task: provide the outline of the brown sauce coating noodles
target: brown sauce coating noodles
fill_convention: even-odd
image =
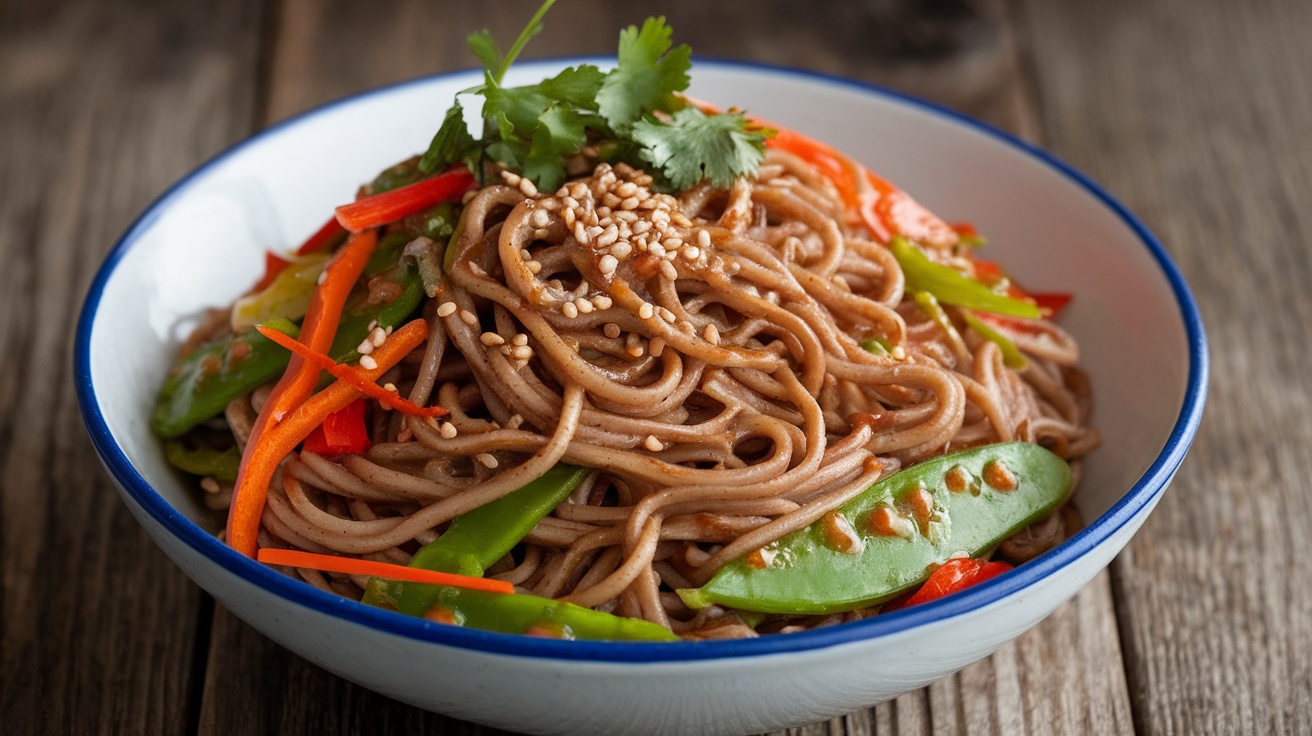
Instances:
[[[902,272],[886,248],[863,239],[841,221],[843,207],[828,183],[795,157],[771,151],[757,181],[740,180],[728,191],[701,186],[676,197],[652,193],[650,177],[627,167],[603,165],[551,195],[528,196],[510,182],[479,189],[463,210],[453,267],[425,311],[432,329],[428,344],[384,377],[417,403],[440,403],[452,412],[441,422],[376,411],[373,450],[334,463],[306,452],[285,462],[270,491],[260,542],[404,563],[454,517],[516,489],[559,461],[598,469],[584,486],[535,528],[520,549],[488,571],[525,591],[651,620],[692,638],[754,635],[740,619],[717,608],[690,612],[670,590],[704,582],[723,564],[824,516],[889,472],[949,449],[1008,440],[1038,441],[1074,461],[1098,443],[1087,423],[1090,400],[1073,338],[1049,322],[1017,340],[1031,364],[1022,372],[1007,367],[997,346],[962,328],[953,335],[905,299]],[[334,579],[312,572],[309,581],[357,597],[365,580]],[[774,623],[764,629],[787,630],[868,615],[864,612]],[[249,398],[228,412],[235,425],[248,426],[253,415]],[[897,346],[891,356],[873,354],[860,345],[872,336]]]

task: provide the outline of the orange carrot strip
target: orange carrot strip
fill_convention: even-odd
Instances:
[[[356,387],[339,380],[311,397],[280,421],[258,421],[246,446],[233,494],[227,522],[226,540],[230,546],[251,557],[256,556],[258,531],[270,483],[277,468],[286,456],[332,413],[341,409],[362,394]],[[428,327],[424,319],[416,319],[397,330],[372,355],[378,368],[362,371],[367,380],[374,381],[427,339]],[[266,420],[267,404],[259,419]]]
[[[314,351],[295,339],[281,332],[262,326],[256,326],[260,333],[279,345],[298,355],[337,378],[352,385],[367,396],[406,414],[419,417],[442,417],[450,412],[441,406],[421,407],[393,392],[364,377],[360,369],[350,365],[338,363],[326,354]]]
[[[311,569],[327,572],[378,577],[401,581],[452,586],[488,592],[510,594],[514,592],[513,584],[505,581],[474,577],[410,567],[389,563],[285,549],[265,548],[258,551],[258,561],[267,564]]]

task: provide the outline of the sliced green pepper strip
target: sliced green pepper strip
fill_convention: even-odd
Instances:
[[[928,578],[929,568],[962,551],[975,557],[1050,512],[1065,498],[1072,482],[1068,464],[1053,453],[1032,443],[1008,443],[975,448],[929,460],[883,479],[838,510],[836,518],[824,518],[724,567],[704,587],[676,591],[690,607],[701,608],[714,603],[742,610],[787,614],[823,614],[857,609],[889,599]],[[843,540],[848,551],[839,550],[834,537]],[[850,531],[858,539],[843,536]]]
[[[998,345],[1001,351],[1004,363],[1007,367],[1017,370],[1024,370],[1028,365],[1027,359],[1014,342],[971,313],[963,310],[962,317],[969,327],[982,337]]]
[[[170,440],[165,443],[166,460],[172,465],[192,475],[212,477],[220,481],[236,481],[241,457],[241,451],[235,446],[222,450],[207,448],[191,448],[183,440]]]
[[[942,303],[988,312],[1020,317],[1039,318],[1042,312],[1036,304],[996,293],[984,284],[952,268],[932,261],[915,246],[901,236],[894,236],[889,243],[889,248],[903,270],[907,291],[922,291],[931,293]]]
[[[519,489],[456,518],[440,537],[418,551],[408,565],[412,567],[482,578],[485,569],[508,553],[548,514],[583,482],[591,470],[558,463],[541,476]],[[399,612],[421,617],[437,599],[439,586],[374,579],[368,583],[363,602],[378,605],[385,600]]]
[[[167,439],[179,437],[195,426],[222,412],[230,401],[277,377],[284,371],[289,359],[289,353],[254,330],[238,333],[196,350],[172,368],[161,389],[151,419],[151,429],[157,436]],[[271,328],[295,337],[299,334],[299,327],[286,320],[273,320],[267,324]]]

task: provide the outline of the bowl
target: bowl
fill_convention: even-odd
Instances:
[[[295,244],[380,169],[424,149],[454,93],[479,81],[476,72],[462,72],[411,81],[354,96],[273,126],[205,163],[168,190],[134,222],[108,255],[86,298],[76,338],[76,381],[85,424],[125,503],[158,545],[199,585],[254,628],[319,666],[398,700],[470,721],[531,733],[750,733],[820,720],[894,698],[981,659],[1046,616],[1106,566],[1148,517],[1187,452],[1203,410],[1207,371],[1204,329],[1188,288],[1156,238],[1120,204],[1081,173],[1026,143],[948,110],[862,83],[789,69],[702,60],[695,66],[690,94],[715,103],[738,106],[842,148],[950,220],[970,221],[990,238],[989,256],[1005,264],[1021,282],[1076,295],[1061,321],[1079,339],[1095,391],[1094,421],[1106,439],[1089,461],[1077,504],[1088,526],[1062,545],[1015,570],[946,599],[849,624],[747,640],[655,644],[543,640],[446,626],[373,608],[304,585],[235,552],[213,536],[218,527],[193,490],[171,471],[146,425],[154,395],[182,337],[207,307],[228,303],[258,277],[264,249]],[[532,82],[580,59],[519,64],[507,83]]]

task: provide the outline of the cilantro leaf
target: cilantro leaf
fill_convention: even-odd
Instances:
[[[484,66],[485,74],[491,77],[498,74],[502,68],[503,58],[499,46],[490,32],[486,28],[469,35],[467,39],[467,45]],[[499,76],[495,81],[499,82]]]
[[[615,132],[624,132],[643,115],[654,110],[674,110],[681,106],[673,94],[688,87],[691,62],[691,49],[685,44],[671,50],[672,29],[660,18],[647,18],[640,29],[631,25],[620,33],[617,68],[608,74],[596,96],[597,108]]]
[[[747,119],[738,112],[708,115],[696,108],[688,107],[674,113],[668,125],[649,119],[638,120],[633,126],[631,137],[643,147],[639,155],[662,171],[674,189],[683,190],[707,178],[716,187],[729,187],[737,176],[754,174],[764,157],[765,132],[748,129]]]
[[[525,159],[522,174],[534,182],[541,191],[553,191],[563,183],[565,178],[565,159],[580,149],[585,142],[588,117],[566,107],[552,106],[540,116],[540,124],[534,132],[531,146]]]
[[[555,76],[536,85],[540,93],[548,98],[582,109],[596,109],[596,97],[606,75],[596,66],[584,64],[576,67],[567,68]]]
[[[463,108],[457,100],[447,112],[439,129],[433,138],[427,151],[420,160],[419,169],[427,174],[459,161],[466,160],[478,149],[478,144],[469,133],[464,118]]]

